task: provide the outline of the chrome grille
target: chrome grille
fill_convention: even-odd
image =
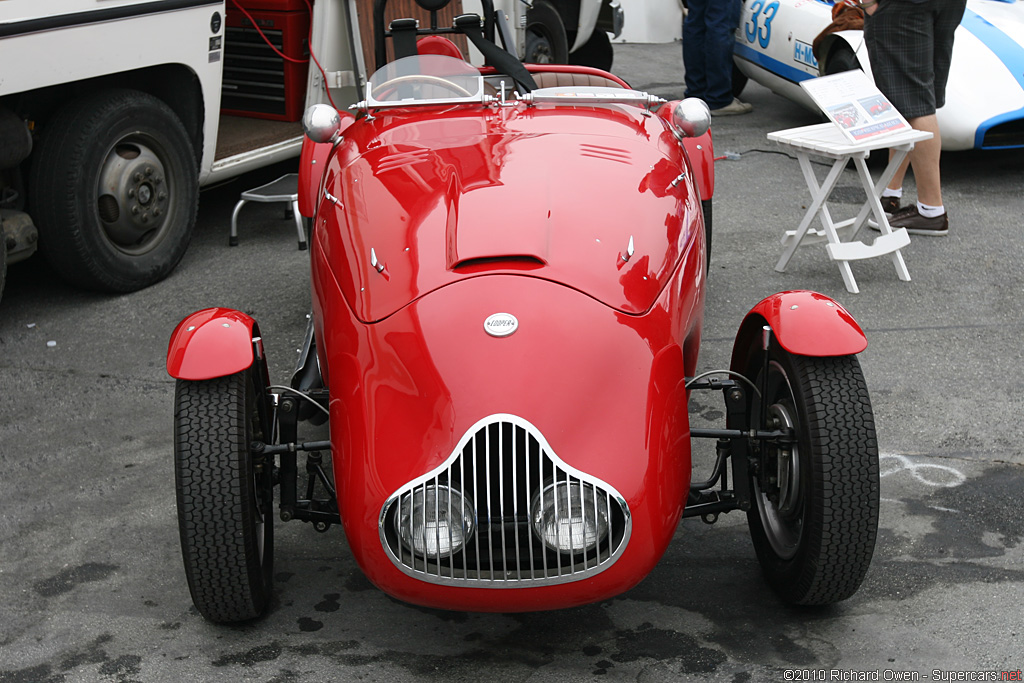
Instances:
[[[465,434],[450,457],[438,468],[395,491],[383,505],[379,520],[380,539],[389,557],[404,573],[424,581],[452,585],[498,588],[562,583],[582,579],[603,571],[618,559],[627,544],[631,530],[631,516],[624,499],[613,487],[562,462],[534,426],[518,416],[499,414],[481,420]],[[556,490],[562,491],[566,499],[586,517],[603,518],[608,530],[587,552],[574,546],[572,519],[559,514]],[[557,546],[569,545],[568,553],[547,547],[534,532],[533,515],[544,521],[553,521]],[[554,507],[554,517],[544,517],[532,507],[543,487],[539,507]],[[463,499],[474,517],[462,524],[458,523]],[[460,536],[467,539],[454,553],[437,552],[458,545]],[[419,521],[420,535],[414,534],[413,525]]]

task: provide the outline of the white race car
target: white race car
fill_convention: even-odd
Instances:
[[[937,112],[944,150],[1024,148],[1024,1],[988,0],[968,0],[965,13],[956,34],[945,105]],[[832,20],[831,14],[834,3],[830,0],[745,0],[735,44],[734,93],[738,95],[749,78],[785,97],[813,109],[818,109],[798,83],[806,79],[860,67],[870,74],[870,65],[861,30],[840,31],[827,36],[819,50],[820,60],[815,58],[811,48],[813,40]]]

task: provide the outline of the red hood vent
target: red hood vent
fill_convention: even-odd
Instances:
[[[383,319],[419,297],[461,279],[488,273],[512,272],[539,277],[569,286],[625,313],[641,313],[649,309],[684,253],[700,204],[678,180],[685,164],[677,142],[656,117],[635,117],[628,128],[617,122],[558,114],[566,129],[550,132],[550,121],[542,125],[530,117],[514,119],[515,127],[477,118],[420,120],[400,124],[362,147],[357,136],[348,137],[350,148],[332,158],[325,187],[345,208],[331,208],[344,248],[333,249],[333,235],[322,248],[358,318],[368,322]],[[636,253],[622,258],[632,240]]]

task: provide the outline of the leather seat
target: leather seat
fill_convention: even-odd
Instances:
[[[531,73],[538,88],[584,86],[591,86],[617,88],[624,87],[618,82],[603,76],[585,73],[574,73],[547,71]]]

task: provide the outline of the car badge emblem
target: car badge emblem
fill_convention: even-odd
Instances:
[[[514,315],[507,313],[495,313],[486,318],[484,322],[484,329],[490,335],[496,337],[506,337],[514,333],[518,328],[519,323],[517,319]]]

